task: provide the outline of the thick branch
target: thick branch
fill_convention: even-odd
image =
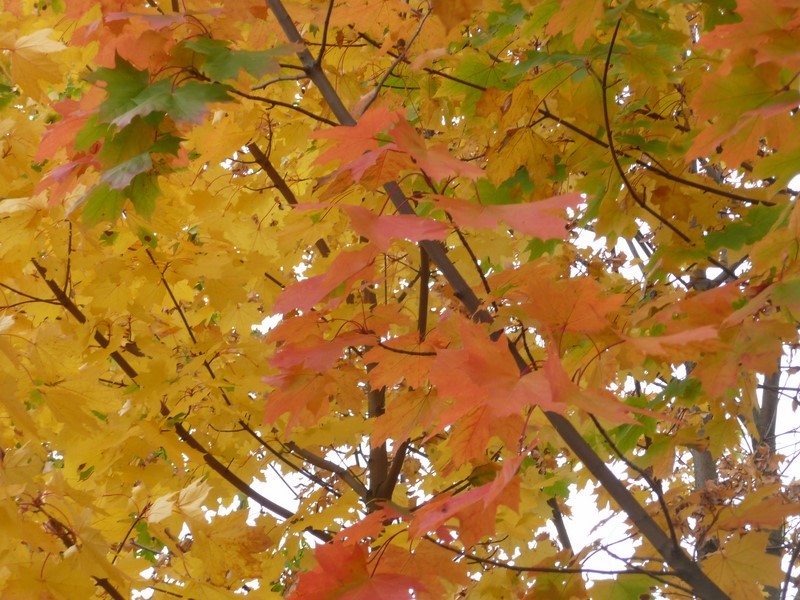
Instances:
[[[368,498],[368,492],[366,486],[348,470],[333,463],[322,457],[299,446],[293,442],[284,442],[283,445],[290,451],[314,466],[332,473],[340,477],[346,483],[363,499]]]
[[[114,600],[125,600],[125,597],[118,591],[113,586],[108,579],[104,578],[92,577],[95,581],[97,586],[101,588]]]
[[[396,449],[395,454],[389,466],[384,482],[380,487],[377,494],[377,498],[391,500],[393,492],[399,478],[405,458],[409,443],[407,439]]]
[[[369,476],[369,501],[381,498],[380,492],[387,480],[389,468],[388,452],[386,442],[384,442],[375,447],[371,447],[368,460]],[[368,416],[372,419],[376,418],[384,414],[385,410],[385,387],[377,389],[370,389],[368,393]]]
[[[430,261],[428,256],[424,249],[420,247],[420,260],[419,277],[420,281],[418,319],[419,342],[423,341],[427,332],[427,322],[429,307],[429,292],[430,268]]]
[[[251,142],[246,147],[256,162],[264,171],[273,183],[276,188],[290,205],[294,206],[298,204],[296,196],[283,178],[275,168],[261,149],[256,144]],[[330,250],[325,241],[320,239],[314,242],[321,255],[325,257],[330,254]]]
[[[775,429],[777,413],[777,407],[780,396],[780,381],[781,373],[779,363],[777,370],[765,378],[762,394],[761,407],[754,416],[757,430],[759,438],[758,442],[768,444],[772,452],[775,452]]]

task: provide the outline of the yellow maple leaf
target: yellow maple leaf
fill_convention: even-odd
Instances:
[[[53,40],[49,37],[53,30],[45,28],[17,38],[12,49],[12,59],[11,72],[12,80],[26,93],[38,101],[49,86],[62,80],[61,70],[56,62],[49,55],[67,49],[63,43]]]
[[[437,0],[432,3],[432,10],[433,14],[437,15],[444,25],[447,31],[449,31],[470,17],[474,9],[480,4],[480,0]]]
[[[188,517],[195,517],[203,515],[202,505],[209,493],[211,489],[210,485],[204,481],[196,480],[190,484],[179,492],[176,505],[182,514]]]
[[[703,564],[704,570],[733,600],[761,600],[763,596],[761,585],[779,585],[783,577],[780,565],[780,557],[765,552],[769,539],[768,532],[753,532],[742,536],[736,536],[727,542],[721,550],[710,555]]]

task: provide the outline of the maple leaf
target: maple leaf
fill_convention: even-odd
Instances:
[[[274,311],[281,313],[286,313],[293,310],[306,311],[320,301],[344,281],[354,277],[369,267],[372,263],[379,249],[375,246],[370,244],[361,249],[339,254],[328,267],[325,273],[298,282],[287,288],[275,302]]]
[[[288,47],[280,47],[262,51],[230,50],[227,42],[206,37],[200,37],[189,41],[184,45],[205,58],[201,69],[211,78],[220,81],[237,78],[241,69],[254,77],[259,78],[269,73],[277,71],[279,67],[277,57],[295,52],[296,48]]]
[[[651,416],[660,416],[649,411],[633,408],[621,403],[612,393],[606,390],[594,389],[582,389],[570,380],[554,348],[555,344],[551,344],[548,350],[548,357],[543,370],[549,384],[553,402],[562,406],[572,405],[582,409],[591,414],[603,417],[614,423],[633,422],[630,412],[635,411]]]
[[[707,341],[717,339],[718,335],[717,329],[712,326],[704,326],[672,334],[652,336],[634,336],[626,337],[626,341],[634,347],[647,354],[654,355],[666,355],[673,347],[683,347],[694,343]]]
[[[424,593],[418,593],[418,597],[437,598],[448,596],[448,590],[454,586],[460,588],[468,585],[469,580],[463,566],[455,562],[453,553],[435,544],[423,539],[419,541],[409,553],[406,548],[391,545],[382,552],[381,561],[378,567],[379,571],[391,572],[408,575],[418,579],[424,588]]]
[[[506,295],[519,305],[520,309],[557,337],[564,332],[598,333],[609,328],[611,319],[616,311],[623,305],[624,295],[604,293],[596,281],[588,277],[561,278],[553,268],[545,263],[531,262],[521,268],[496,275],[491,280],[495,287],[507,290]]]
[[[424,590],[423,586],[413,577],[398,574],[380,573],[371,576],[367,567],[367,548],[363,545],[326,544],[318,547],[314,554],[317,564],[314,570],[300,576],[297,586],[290,597],[309,600],[332,600],[338,598],[365,600],[376,598],[384,600],[404,600],[413,597],[411,590]]]
[[[539,405],[545,410],[559,410],[559,405],[553,402],[547,382],[543,374],[536,372],[524,377],[506,349],[507,342],[502,339],[491,342],[482,326],[460,319],[458,323],[462,348],[439,350],[430,370],[430,380],[437,388],[440,397],[454,399],[452,406],[441,415],[440,429],[462,417],[477,407],[485,407],[489,418],[500,418],[518,414],[525,405]]]
[[[515,205],[495,205],[483,206],[441,196],[436,197],[436,204],[450,214],[458,225],[477,229],[497,227],[500,221],[504,222],[511,228],[519,233],[544,239],[555,238],[563,238],[566,234],[566,208],[573,209],[583,201],[580,194],[567,194],[543,200]]]
[[[404,513],[400,512],[394,507],[390,505],[385,505],[380,508],[371,512],[357,523],[341,530],[335,537],[335,542],[346,545],[351,544],[357,544],[367,538],[376,538],[385,525],[387,521],[408,516]]]
[[[431,531],[437,530],[452,518],[456,518],[460,521],[459,536],[466,547],[471,547],[484,536],[492,534],[495,530],[495,512],[501,503],[513,509],[519,504],[519,481],[515,476],[523,457],[518,457],[504,464],[496,479],[492,482],[456,495],[443,494],[416,511],[409,527],[409,534],[413,537],[420,537]]]
[[[396,177],[402,167],[416,165],[437,182],[448,177],[461,176],[474,179],[483,175],[483,171],[475,165],[464,162],[453,157],[446,148],[440,145],[429,148],[416,130],[397,112],[392,113],[380,106],[370,109],[362,115],[357,124],[351,127],[337,127],[333,129],[315,133],[313,137],[320,137],[348,142],[327,150],[316,161],[323,163],[333,159],[339,159],[342,169],[352,170],[355,181],[361,180],[365,173],[369,171],[369,178],[381,177],[375,172],[378,161],[385,162],[392,159],[394,151],[407,154],[410,159],[410,164],[395,158],[389,169],[383,164],[381,170],[387,176]],[[394,143],[388,143],[378,137],[382,134],[391,138]]]
[[[387,182],[396,179],[402,172],[414,170],[414,162],[408,154],[397,150],[395,144],[388,144],[375,151],[368,151],[346,165],[346,169],[352,176],[353,181],[357,181],[369,189],[377,189]]]
[[[452,29],[467,19],[471,14],[480,4],[480,0],[435,0],[432,4],[432,11],[442,22],[448,31]]]
[[[365,152],[378,150],[380,143],[378,135],[386,131],[400,119],[400,115],[396,112],[392,112],[381,106],[376,106],[365,112],[354,126],[341,126],[315,132],[311,134],[312,139],[320,138],[334,140],[340,142],[319,155],[315,162],[322,164],[335,160],[344,165],[360,157]]]
[[[780,527],[787,517],[799,513],[800,509],[796,503],[787,502],[780,494],[779,486],[767,486],[745,498],[741,504],[728,506],[721,512],[716,527],[723,530],[737,530],[747,525],[757,528],[765,528],[774,529]]]
[[[100,68],[86,79],[91,82],[104,81],[107,97],[100,107],[100,115],[103,120],[121,128],[127,126],[137,117],[144,117],[154,113],[169,114],[176,121],[197,121],[206,111],[209,103],[230,101],[230,97],[225,87],[219,84],[190,81],[184,85],[175,87],[169,79],[163,79],[151,84],[147,70],[139,70],[117,54],[114,68]]]
[[[474,179],[483,176],[483,171],[477,166],[457,159],[451,155],[445,146],[441,145],[434,146],[429,148],[416,130],[404,119],[398,119],[389,132],[398,149],[409,154],[413,161],[428,175],[437,182],[449,177],[458,176]]]
[[[58,64],[50,55],[63,51],[67,48],[62,42],[50,39],[55,30],[48,28],[42,28],[13,40],[13,34],[7,33],[0,37],[0,46],[9,48],[12,56],[11,65],[11,79],[24,90],[27,94],[36,99],[40,99],[46,91],[48,86],[61,81],[61,71]]]
[[[779,557],[765,552],[769,536],[768,532],[752,532],[745,535],[733,537],[723,545],[722,549],[708,556],[705,561],[705,570],[729,595],[734,600],[746,600],[764,597],[759,584],[777,586],[783,579]]]
[[[416,242],[424,240],[442,240],[449,234],[450,228],[447,224],[410,215],[378,215],[362,207],[343,205],[339,207],[347,213],[356,232],[370,240],[382,251],[387,251],[391,243],[390,240],[400,238]]]

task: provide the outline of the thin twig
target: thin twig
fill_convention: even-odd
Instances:
[[[768,206],[775,206],[773,202],[755,199],[722,189],[715,188],[671,173],[667,170],[654,165],[640,159],[634,159],[628,154],[620,151],[621,156],[634,160],[637,165],[668,180],[718,196],[743,202]],[[553,113],[548,108],[541,108],[539,113],[592,142],[604,148],[609,148],[608,143]]]
[[[660,484],[653,480],[647,472],[636,465],[625,456],[616,445],[594,415],[590,413],[589,416],[592,421],[606,442],[622,462],[629,468],[641,476],[656,495],[660,506],[668,527],[671,538],[676,547],[679,547],[679,543],[669,510],[663,495],[663,491]]]
[[[603,111],[608,147],[613,163],[625,186],[632,198],[638,205],[690,246],[695,245],[691,238],[647,204],[645,199],[637,192],[620,163],[618,153],[615,146],[611,127],[608,98],[607,97],[609,88],[608,77],[610,71],[611,59],[622,18],[618,18],[617,22],[610,42],[603,73],[602,81]],[[707,257],[708,261],[724,271],[735,277],[730,271],[728,267],[712,257]]]
[[[382,76],[371,93],[371,97],[365,103],[362,110],[362,115],[377,98],[382,88],[385,84],[389,77],[393,75],[395,68],[402,62],[407,62],[406,58],[408,51],[421,32],[424,25],[430,13],[430,11],[422,16],[417,28],[401,50],[399,51],[397,56],[393,62]]]
[[[653,577],[677,577],[678,573],[667,571],[656,571],[640,569],[634,570],[606,570],[577,567],[549,567],[514,565],[476,555],[453,547],[426,534],[425,539],[455,554],[480,564],[485,564],[517,572],[568,574],[594,574],[617,575],[629,575],[642,574]]]
[[[790,556],[790,560],[786,569],[786,573],[781,592],[780,600],[786,600],[790,583],[792,582],[792,574],[793,568],[800,554],[800,543],[796,543]]]
[[[321,64],[326,48],[328,34],[330,22],[334,5],[334,0],[329,0],[328,6],[322,29],[322,37],[319,50],[316,61],[319,64]]]

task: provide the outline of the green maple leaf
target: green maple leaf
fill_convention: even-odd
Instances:
[[[125,196],[121,190],[112,189],[106,182],[96,186],[87,193],[82,214],[82,218],[88,225],[92,225],[102,221],[113,221],[120,215],[125,201]]]
[[[109,122],[120,128],[127,127],[137,116],[144,117],[153,114],[171,116],[174,121],[179,122],[183,121],[196,122],[206,112],[206,104],[214,102],[223,102],[231,100],[226,87],[216,83],[207,83],[192,81],[176,88],[170,79],[163,79],[151,84],[147,70],[139,70],[117,55],[114,69],[100,68],[87,78],[91,82],[104,81],[107,97],[100,108],[100,117],[102,121]]]
[[[197,122],[205,113],[207,104],[215,102],[226,102],[232,100],[227,91],[228,87],[214,83],[203,83],[196,81],[191,81],[172,92],[168,112],[175,121],[182,121]]]
[[[127,187],[136,176],[149,170],[152,166],[152,159],[149,153],[145,152],[135,156],[106,171],[101,177],[100,181],[108,184],[111,189],[123,189]]]
[[[742,221],[730,224],[721,231],[713,232],[705,237],[705,245],[709,252],[721,248],[728,248],[739,251],[743,246],[752,244],[761,239],[771,231],[775,223],[785,212],[785,207],[781,206],[768,207],[764,206],[755,206],[750,210]]]
[[[241,70],[245,71],[256,78],[279,69],[277,57],[286,53],[284,48],[274,48],[262,51],[230,50],[227,42],[206,37],[201,37],[185,43],[186,47],[205,57],[205,61],[201,68],[203,72],[211,78],[220,81],[237,79]]]
[[[86,77],[87,82],[96,83],[100,81],[105,82],[107,97],[100,107],[100,116],[102,120],[108,122],[134,108],[138,105],[135,99],[149,87],[149,76],[147,70],[138,70],[117,53],[114,68],[100,68]]]

